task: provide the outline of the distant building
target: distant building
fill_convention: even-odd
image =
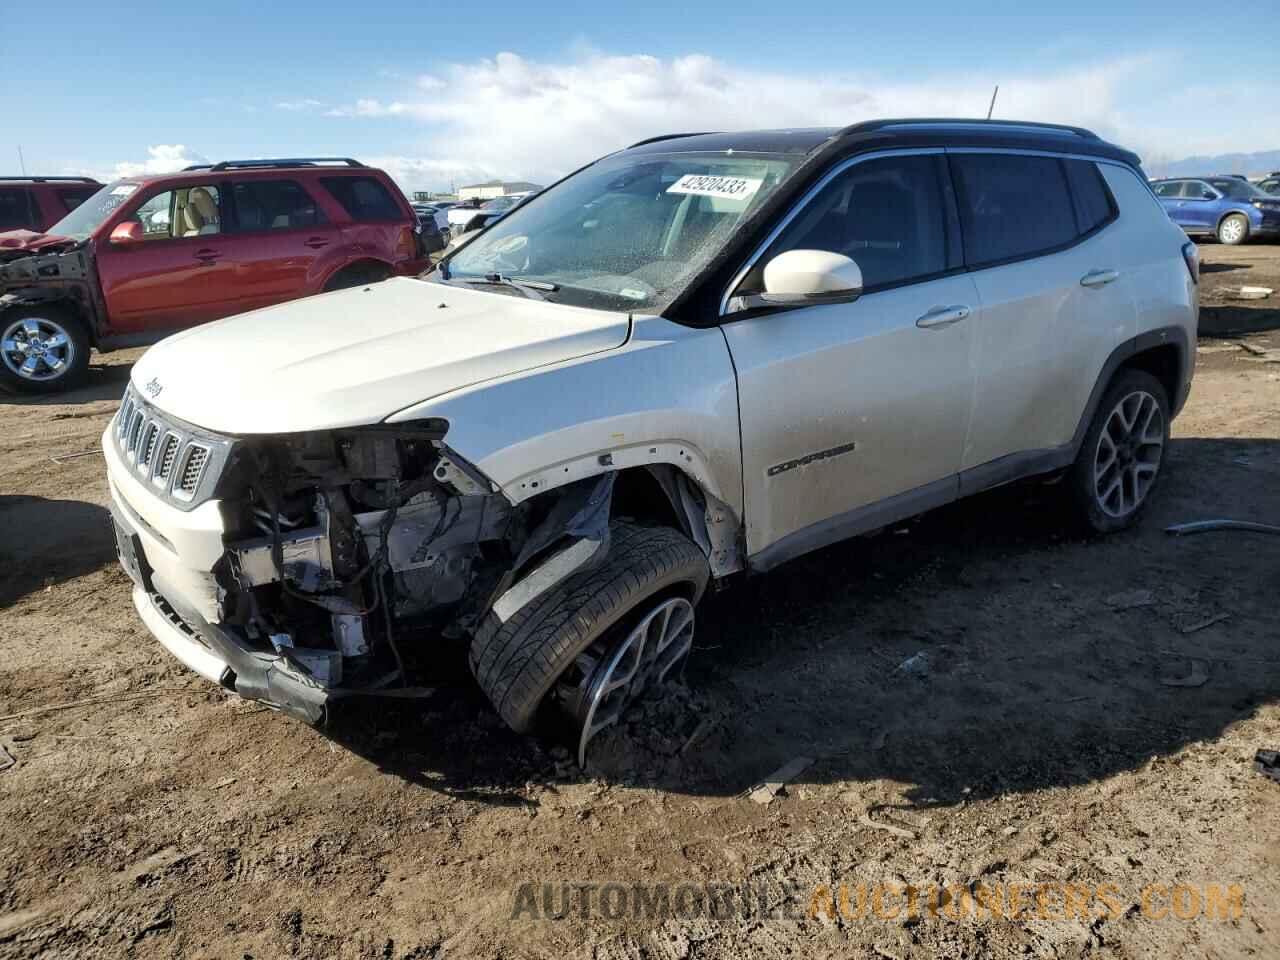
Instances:
[[[515,194],[539,191],[544,188],[538,185],[527,182],[511,182],[496,180],[460,187],[457,194],[461,200],[479,199],[484,200]]]

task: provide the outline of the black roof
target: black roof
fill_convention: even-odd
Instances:
[[[807,154],[823,147],[848,153],[898,146],[990,146],[1078,153],[1115,159],[1137,167],[1141,163],[1136,154],[1105,141],[1086,128],[1018,121],[971,119],[913,118],[868,121],[841,128],[804,128],[734,132],[674,134],[647,139],[628,149],[646,153],[739,151],[748,153]]]

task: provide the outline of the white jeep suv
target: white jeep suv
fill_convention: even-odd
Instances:
[[[153,348],[136,364],[121,409],[103,437],[119,547],[140,616],[164,646],[210,681],[315,723],[342,697],[405,693],[406,666],[468,643],[474,676],[508,725],[523,732],[545,711],[569,719],[579,751],[647,688],[656,688],[691,649],[696,605],[711,579],[766,570],[800,554],[1021,477],[1057,477],[1084,526],[1103,533],[1130,525],[1150,498],[1163,464],[1170,423],[1191,386],[1197,318],[1197,254],[1151,193],[1136,156],[1078,128],[998,122],[910,120],[831,129],[663,136],[603,157],[513,211],[418,279],[401,278],[286,304],[178,334]]]

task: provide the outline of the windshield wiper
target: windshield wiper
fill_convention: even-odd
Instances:
[[[557,284],[504,276],[498,273],[492,273],[481,277],[451,277],[448,282],[476,285],[494,285],[507,286],[518,290],[527,297],[537,300],[546,300],[544,293],[556,293],[560,288]]]

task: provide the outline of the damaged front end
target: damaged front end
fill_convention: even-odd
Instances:
[[[86,321],[90,334],[95,341],[104,340],[106,311],[97,277],[96,262],[91,243],[32,234],[34,242],[17,248],[0,247],[0,314],[12,307],[31,304],[64,303]]]
[[[134,602],[162,643],[190,666],[243,696],[267,703],[311,723],[323,722],[333,701],[356,695],[407,696],[408,662],[427,660],[454,639],[462,639],[496,602],[520,604],[604,552],[612,475],[581,481],[544,498],[513,506],[493,484],[445,444],[446,423],[439,421],[262,437],[215,437],[161,415],[130,389],[106,442],[130,476],[130,486],[112,480],[120,558],[138,585]],[[196,512],[202,503],[218,508],[221,542],[211,568],[195,577],[165,569],[164,533],[128,504],[128,490],[150,488],[179,511]],[[576,547],[571,563],[543,564],[567,540]],[[181,647],[164,632],[175,627],[205,651]]]

